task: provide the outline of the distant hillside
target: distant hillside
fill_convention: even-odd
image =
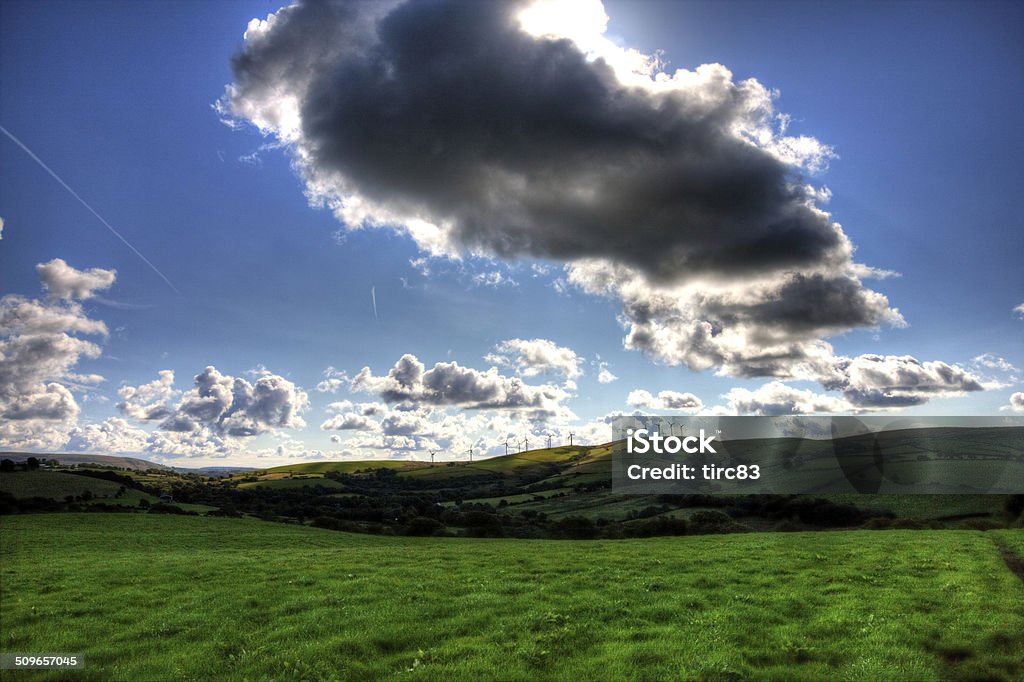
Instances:
[[[151,503],[158,501],[155,497],[139,490],[129,489],[119,497],[116,497],[122,484],[117,482],[92,478],[81,475],[52,471],[41,470],[35,471],[5,473],[0,476],[0,492],[11,495],[16,498],[25,498],[40,497],[55,500],[63,500],[67,497],[82,496],[85,491],[89,491],[95,500],[132,507],[137,506],[141,498]]]
[[[1,452],[0,458],[10,459],[16,462],[23,462],[29,457],[35,457],[40,460],[57,461],[62,465],[69,466],[81,464],[90,464],[142,471],[149,469],[171,470],[170,467],[146,460],[131,457],[84,454],[45,453]]]
[[[467,460],[430,462],[401,460],[366,460],[335,462],[318,462],[298,463],[259,470],[257,475],[263,478],[271,479],[289,475],[298,476],[322,475],[332,472],[348,474],[362,473],[380,469],[394,470],[398,475],[432,479],[461,478],[474,475],[517,474],[548,470],[553,474],[563,470],[578,471],[578,467],[599,462],[607,464],[601,471],[610,473],[610,462],[612,443],[595,446],[564,446],[548,449],[540,449],[472,461]]]
[[[243,467],[216,466],[212,467],[191,468],[185,467],[172,467],[173,471],[184,474],[197,474],[212,477],[226,477],[249,472],[257,471],[257,469],[252,467]]]

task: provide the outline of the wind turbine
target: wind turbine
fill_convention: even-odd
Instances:
[[[431,461],[433,464],[435,460],[434,460],[436,453],[437,455],[436,451],[430,451]]]
[[[506,457],[509,453],[509,445],[507,436],[504,443],[505,451],[505,452]]]
[[[569,435],[569,446],[571,447],[573,444],[573,438],[575,434],[572,432],[570,432]]]
[[[525,448],[528,452],[529,449],[529,446],[528,435],[525,439]]]
[[[549,434],[547,437],[547,448],[550,449],[551,449],[552,436]]]
[[[473,460],[473,449],[471,446],[468,451],[470,460],[471,463]]]

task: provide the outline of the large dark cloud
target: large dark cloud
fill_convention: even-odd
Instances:
[[[396,214],[446,225],[446,238],[455,245],[508,257],[527,255],[565,260],[595,256],[629,264],[655,281],[674,281],[706,273],[731,276],[846,262],[849,246],[840,229],[812,206],[812,197],[790,164],[736,131],[758,126],[770,103],[766,89],[751,81],[736,84],[723,67],[706,67],[704,76],[686,87],[657,90],[626,86],[603,59],[591,60],[570,40],[541,39],[522,31],[516,17],[524,2],[407,2],[386,13],[374,8],[375,28],[355,36],[352,27],[373,25],[365,10],[355,5],[301,5],[278,14],[272,27],[235,59],[236,85],[230,100],[235,112],[260,121],[259,113],[282,106],[282,92],[295,98],[301,122],[301,148],[307,172],[345,196],[357,195]]]
[[[233,121],[246,121],[287,143],[312,200],[329,206],[350,229],[373,225],[407,232],[425,252],[436,255],[479,254],[507,259],[534,257],[563,262],[575,287],[621,301],[625,345],[664,363],[735,376],[815,380],[863,405],[913,404],[922,397],[974,390],[972,378],[951,376],[910,388],[905,383],[860,385],[849,371],[855,359],[836,356],[826,338],[853,329],[905,324],[885,296],[866,287],[861,280],[884,274],[852,261],[853,244],[822,206],[830,196],[807,179],[834,154],[815,138],[787,134],[788,118],[774,111],[775,93],[754,79],[735,81],[727,67],[713,63],[667,73],[657,58],[620,48],[602,35],[607,19],[598,2],[571,3],[562,17],[550,21],[526,2],[425,1],[299,3],[249,25],[243,50],[233,61],[234,80],[218,106]],[[434,404],[507,404],[503,389],[463,368],[437,366],[431,376],[450,383],[435,387],[414,376],[406,384],[396,366],[382,397],[400,401],[412,385]]]

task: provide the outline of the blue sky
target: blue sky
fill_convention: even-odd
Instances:
[[[266,47],[304,34],[300,19],[270,25],[263,42],[242,43],[248,22],[278,11],[277,3],[7,2],[0,5],[0,124],[27,146],[174,283],[179,295],[9,138],[0,136],[0,289],[10,309],[36,299],[48,312],[104,322],[107,334],[46,327],[48,333],[90,340],[100,350],[38,361],[13,353],[37,329],[6,322],[4,341],[12,380],[0,402],[0,448],[133,452],[151,459],[261,465],[306,458],[462,456],[467,447],[497,455],[506,437],[602,439],[606,414],[630,410],[774,414],[794,411],[998,415],[1021,389],[1024,282],[1024,226],[1014,198],[1022,185],[1024,12],[1018,3],[790,3],[606,2],[608,45],[661,55],[654,72],[723,64],[731,77],[678,87],[682,103],[724,91],[735,97],[748,77],[776,92],[758,148],[732,150],[735,139],[711,140],[772,176],[830,190],[830,200],[804,193],[779,210],[814,201],[856,248],[851,257],[825,251],[795,265],[766,264],[759,300],[741,275],[709,270],[693,281],[681,270],[655,282],[666,243],[701,251],[685,217],[647,205],[626,208],[656,216],[667,241],[637,236],[653,263],[615,252],[630,250],[631,223],[611,224],[609,240],[593,235],[585,218],[550,224],[579,206],[520,216],[552,198],[531,185],[521,196],[502,184],[500,203],[473,206],[482,195],[445,185],[445,200],[418,195],[430,178],[399,178],[394,168],[415,166],[416,130],[356,161],[365,140],[383,139],[372,123],[376,92],[356,96],[334,75],[374,65],[355,45],[352,57],[327,58],[332,44],[311,36],[291,53]],[[768,302],[793,296],[782,278],[827,268],[826,283],[844,285],[838,298],[793,302],[797,310],[861,306],[813,332]],[[595,138],[606,167],[582,170],[531,149],[537,177],[549,173],[567,188],[619,180],[620,151]],[[337,96],[314,137],[310,105],[298,139],[265,118],[278,104],[268,92]],[[388,48],[398,52],[422,39],[416,27],[432,25],[436,6],[423,3],[410,10],[376,5],[377,19],[397,26]],[[453,367],[472,368],[467,393],[401,383],[405,353],[447,378]],[[363,229],[307,197],[322,188],[377,201]],[[250,396],[210,418],[200,416],[199,402],[213,399],[192,378],[215,366],[219,383]],[[525,173],[517,154],[500,148],[501,130],[474,121],[498,161],[480,172]],[[700,345],[684,324],[736,325],[736,345]],[[764,353],[750,348],[769,327],[795,357],[765,369]],[[116,281],[78,295],[60,289],[88,269],[116,270]],[[446,121],[435,130],[451,157],[477,155]],[[316,56],[308,83],[259,64],[303,64],[303,49]],[[527,146],[560,128],[540,115],[521,137]],[[442,226],[438,245],[409,231],[412,216]],[[531,112],[529,84],[522,92],[494,87],[495,96]],[[805,140],[802,156],[775,167],[786,137]],[[371,114],[360,140],[341,128],[353,110]],[[448,21],[468,30],[487,30],[489,19],[455,13]],[[623,89],[635,113],[662,96]],[[592,33],[564,43],[563,60],[585,52]],[[513,50],[558,38],[549,31],[509,42]],[[605,266],[623,268],[608,291],[594,288]],[[465,75],[456,73],[414,83],[439,91]],[[331,393],[318,387],[330,366],[346,375]],[[567,140],[563,160],[585,157],[586,140]],[[257,66],[232,66],[232,57],[244,48]],[[676,296],[648,321],[639,310]],[[851,263],[900,274],[875,279]],[[138,392],[172,369],[173,383]],[[618,380],[599,382],[601,362]],[[456,105],[431,110],[434,124]],[[714,306],[697,295],[714,286]],[[580,128],[601,114],[580,112]],[[586,27],[592,6],[571,24]],[[57,258],[69,266],[37,271]],[[526,246],[502,249],[523,234]],[[673,160],[652,151],[652,165]],[[594,44],[582,71],[597,61]]]

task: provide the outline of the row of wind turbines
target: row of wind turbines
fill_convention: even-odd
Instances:
[[[521,441],[517,438],[515,438],[517,453],[529,450],[529,441],[528,436]],[[510,453],[509,439],[506,437],[504,444],[506,457]],[[431,463],[435,463],[435,457],[440,451],[430,450]],[[473,461],[474,448],[470,447],[467,451],[469,456],[469,462]],[[569,440],[568,444],[571,448],[575,433],[571,432],[567,435]],[[547,448],[552,448],[552,435],[546,436],[547,444]]]

